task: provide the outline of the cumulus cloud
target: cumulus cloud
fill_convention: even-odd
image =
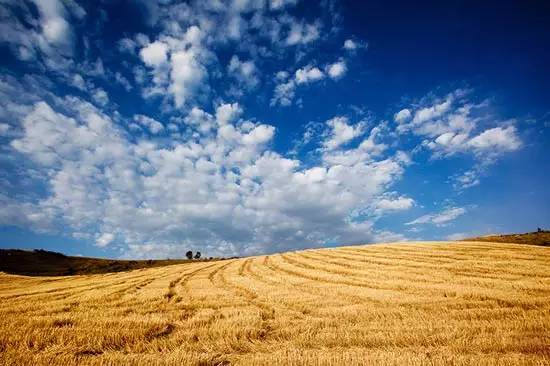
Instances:
[[[175,104],[177,107],[181,107],[188,101],[193,98],[196,91],[198,90],[206,76],[206,70],[203,65],[199,62],[197,53],[192,49],[181,51],[176,52],[171,55],[171,83],[169,89],[173,95]]]
[[[421,216],[414,220],[406,223],[406,225],[416,225],[429,224],[441,226],[446,224],[454,220],[463,215],[467,212],[466,208],[462,207],[450,207],[438,213],[428,214]]]
[[[297,87],[318,82],[327,78],[327,76],[334,80],[338,80],[342,78],[347,71],[347,67],[345,61],[341,60],[332,64],[326,65],[323,69],[326,71],[323,71],[318,67],[312,64],[309,64],[301,68],[298,68],[291,78],[291,73],[284,71],[280,71],[275,74],[276,88],[275,86],[274,94],[271,100],[271,105],[290,106],[295,96]]]
[[[404,196],[397,197],[384,197],[375,202],[373,206],[375,214],[385,214],[383,213],[402,211],[412,208],[415,202],[412,198]]]
[[[104,89],[100,88],[96,88],[92,93],[92,98],[98,105],[103,106],[107,105],[109,101],[109,98],[107,93]]]
[[[346,143],[360,135],[364,132],[364,123],[359,123],[354,126],[350,125],[348,119],[345,117],[338,116],[340,117],[335,117],[327,121],[326,123],[331,129],[330,138],[324,142],[324,147],[329,150],[334,149]]]
[[[330,116],[316,113],[300,144],[312,148],[297,155],[279,150],[278,130],[288,137],[290,124],[299,123],[299,114],[290,114],[282,121],[277,113],[270,115],[281,128],[248,115],[251,109],[233,101],[247,93],[260,107],[270,97],[257,88],[261,81],[275,86],[270,105],[291,106],[296,98],[298,105],[309,88],[328,87],[348,73],[348,58],[312,59],[313,45],[330,37],[330,19],[298,19],[290,9],[296,0],[242,1],[150,2],[143,6],[151,12],[148,34],[125,35],[118,43],[119,69],[110,69],[117,58],[95,56],[96,41],[78,36],[78,23],[87,14],[72,1],[46,0],[32,12],[25,2],[0,3],[4,15],[15,10],[30,20],[24,24],[11,14],[0,26],[0,38],[21,61],[34,62],[40,73],[0,75],[0,133],[7,142],[2,149],[6,162],[21,162],[23,166],[0,176],[0,223],[38,231],[46,230],[85,240],[105,250],[131,256],[177,256],[187,249],[200,250],[211,255],[243,255],[338,243],[344,244],[384,240],[404,240],[404,236],[376,228],[380,216],[410,209],[417,201],[391,188],[411,165],[416,150],[422,148],[438,159],[472,152],[478,161],[520,148],[522,143],[515,122],[491,118],[461,90],[441,97],[429,96],[395,113],[392,121],[378,121],[362,113],[359,121],[340,115],[320,124]],[[442,225],[463,214],[452,208],[444,212],[426,215],[408,223]],[[464,168],[455,178],[464,187],[478,184],[481,170]],[[367,44],[349,39],[335,47],[348,57]],[[400,136],[408,134],[421,146],[412,151],[401,151]],[[121,97],[146,98],[132,111]],[[83,44],[82,61],[72,53],[76,40]],[[63,83],[71,86],[63,98],[55,93],[64,89]],[[285,70],[272,69],[284,60]],[[29,186],[41,188],[22,194]],[[11,186],[26,184],[19,192]],[[263,75],[273,75],[268,82]]]
[[[45,102],[37,103],[23,121],[23,136],[12,141],[13,148],[54,173],[48,178],[49,192],[36,206],[36,212],[47,213],[51,220],[80,233],[94,234],[97,246],[122,245],[129,255],[139,255],[140,248],[149,246],[162,250],[158,255],[175,250],[182,244],[217,254],[248,254],[280,250],[297,246],[321,245],[329,238],[346,242],[370,241],[376,234],[371,222],[354,218],[353,212],[369,205],[403,174],[405,161],[400,154],[375,160],[359,160],[347,166],[326,162],[316,167],[302,167],[301,161],[286,158],[268,148],[275,134],[274,126],[243,119],[243,109],[236,103],[219,105],[213,114],[196,109],[188,115],[189,128],[198,130],[208,123],[208,132],[197,140],[174,142],[168,147],[149,141],[131,142],[109,117],[90,104],[75,98],[67,98],[61,102],[71,110],[61,113]],[[135,120],[146,125],[150,125],[149,117],[138,115]]]
[[[452,177],[453,183],[453,187],[457,190],[462,190],[479,185],[480,183],[480,173],[479,169],[472,169],[459,174]]]
[[[165,43],[158,41],[154,41],[156,42],[151,43],[145,47],[140,50],[140,56],[145,64],[152,67],[156,67],[166,62],[167,58],[168,47]]]
[[[411,119],[412,115],[410,110],[405,108],[401,110],[394,115],[394,120],[398,123],[403,123]]]
[[[346,39],[343,46],[344,49],[350,51],[354,51],[362,48],[366,48],[367,46],[367,44],[352,40],[353,39]]]
[[[341,60],[339,61],[334,63],[327,66],[326,71],[329,76],[330,77],[335,80],[339,79],[344,76],[347,70],[347,67],[345,61]]]
[[[298,1],[299,0],[270,0],[269,3],[270,8],[276,10],[278,10],[286,7],[289,6],[295,5]]]
[[[306,44],[314,41],[319,38],[320,28],[319,24],[308,24],[301,22],[295,22],[297,21],[291,23],[290,29],[287,36],[286,40],[286,44],[289,45]]]
[[[491,128],[482,132],[478,135],[472,138],[468,143],[469,146],[480,151],[489,149],[493,151],[512,151],[516,150],[521,146],[521,142],[518,137],[516,128],[513,126],[509,126],[504,128],[500,127]]]
[[[240,84],[244,86],[249,89],[251,89],[257,86],[259,82],[258,70],[257,70],[256,66],[252,60],[245,61],[241,61],[238,56],[234,55],[231,59],[228,65],[228,72],[234,76]]]
[[[109,233],[103,233],[96,239],[96,243],[95,244],[99,247],[104,247],[112,243],[115,238],[115,237],[113,234]]]
[[[425,138],[421,144],[432,152],[434,158],[441,158],[461,154],[473,153],[477,158],[485,164],[492,162],[501,154],[517,150],[522,144],[513,120],[499,121],[492,113],[488,102],[475,103],[469,100],[468,91],[458,89],[441,98],[436,99],[430,103],[421,103],[420,107],[403,109],[394,115],[394,119],[397,124],[396,131],[401,134],[410,133]],[[488,127],[488,123],[498,124],[494,127]]]
[[[289,106],[291,105],[295,95],[296,83],[292,80],[287,80],[276,85],[273,96],[270,103],[272,106],[278,104],[282,106]]]
[[[323,72],[316,67],[311,65],[307,65],[306,67],[298,69],[295,73],[295,80],[297,84],[301,84],[313,82],[323,79],[325,76]]]
[[[143,115],[139,115],[139,114],[134,116],[134,121],[135,121],[146,128],[153,134],[157,134],[163,131],[164,129],[164,125],[158,121],[150,117]]]
[[[71,22],[73,18],[77,20],[81,19],[87,14],[80,6],[72,1],[46,0],[33,0],[31,5],[27,2],[20,2],[10,1],[0,3],[0,11],[2,15],[2,24],[0,24],[0,42],[8,44],[16,57],[23,61],[34,61],[41,62],[45,67],[58,70],[67,68],[73,64],[72,58],[75,36]],[[34,5],[37,11],[30,11]]]

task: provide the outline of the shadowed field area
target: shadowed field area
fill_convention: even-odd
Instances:
[[[550,357],[550,247],[474,242],[437,243],[386,244],[303,251],[222,261],[189,263],[117,273],[60,277],[28,277],[0,273],[0,364],[59,365],[81,364],[192,365],[283,365],[442,364],[467,365],[549,364]]]
[[[83,257],[67,256],[60,253],[42,250],[34,250],[0,249],[0,272],[15,274],[37,276],[59,276],[76,275],[95,274],[126,271],[138,269],[164,266],[168,265],[189,263],[189,260],[181,259],[141,260],[117,260]]]
[[[464,241],[477,241],[490,242],[511,243],[526,244],[535,245],[550,246],[550,231],[542,230],[541,231],[525,233],[521,234],[513,234],[491,235],[467,239]]]

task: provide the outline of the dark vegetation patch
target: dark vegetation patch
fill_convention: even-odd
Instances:
[[[56,276],[79,275],[95,274],[116,272],[178,264],[196,262],[200,260],[177,259],[147,260],[118,260],[95,258],[67,256],[60,253],[42,250],[0,249],[0,271],[12,274],[39,276]],[[211,258],[207,259],[199,259],[202,261],[210,261],[219,260],[219,258]]]
[[[92,349],[84,349],[76,352],[75,354],[77,357],[80,356],[95,356],[100,355],[104,353],[102,350]]]
[[[518,234],[492,235],[472,238],[464,239],[462,241],[477,241],[488,242],[511,243],[526,244],[544,246],[550,246],[550,231],[546,230],[539,229],[538,231]]]
[[[52,322],[52,326],[55,327],[61,328],[62,327],[68,327],[73,326],[73,321],[69,319],[57,319]]]
[[[162,325],[158,325],[151,328],[146,332],[145,337],[147,341],[151,341],[154,339],[166,337],[170,335],[175,329],[175,325],[169,323],[168,324]]]

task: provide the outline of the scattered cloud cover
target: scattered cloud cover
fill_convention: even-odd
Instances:
[[[119,9],[116,4],[53,0],[19,1],[0,1],[0,43],[7,52],[0,77],[0,226],[69,239],[98,252],[127,257],[175,257],[192,248],[209,255],[244,255],[320,246],[402,240],[412,227],[445,227],[472,211],[468,203],[452,205],[436,213],[435,198],[415,189],[423,183],[414,179],[414,169],[440,164],[453,168],[439,174],[450,186],[449,196],[482,186],[484,178],[500,160],[526,147],[521,118],[503,118],[494,101],[472,89],[433,85],[431,93],[404,98],[401,94],[372,112],[368,99],[352,103],[344,98],[361,89],[368,70],[369,41],[349,32],[338,15],[336,2],[319,2],[303,13],[297,0],[155,2],[127,3],[129,14],[145,14],[133,24],[121,22],[120,29],[110,24]]]
[[[427,214],[419,217],[412,221],[406,223],[406,225],[420,225],[425,224],[440,225],[444,225],[454,220],[463,215],[467,212],[466,208],[460,207],[451,207],[437,213]]]

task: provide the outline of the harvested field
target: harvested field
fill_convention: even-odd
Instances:
[[[74,364],[199,365],[285,365],[440,364],[467,365],[550,364],[550,247],[474,242],[435,243],[385,244],[302,251],[213,262],[188,263],[126,272],[65,277],[34,277],[0,274],[0,365],[70,365]]]

